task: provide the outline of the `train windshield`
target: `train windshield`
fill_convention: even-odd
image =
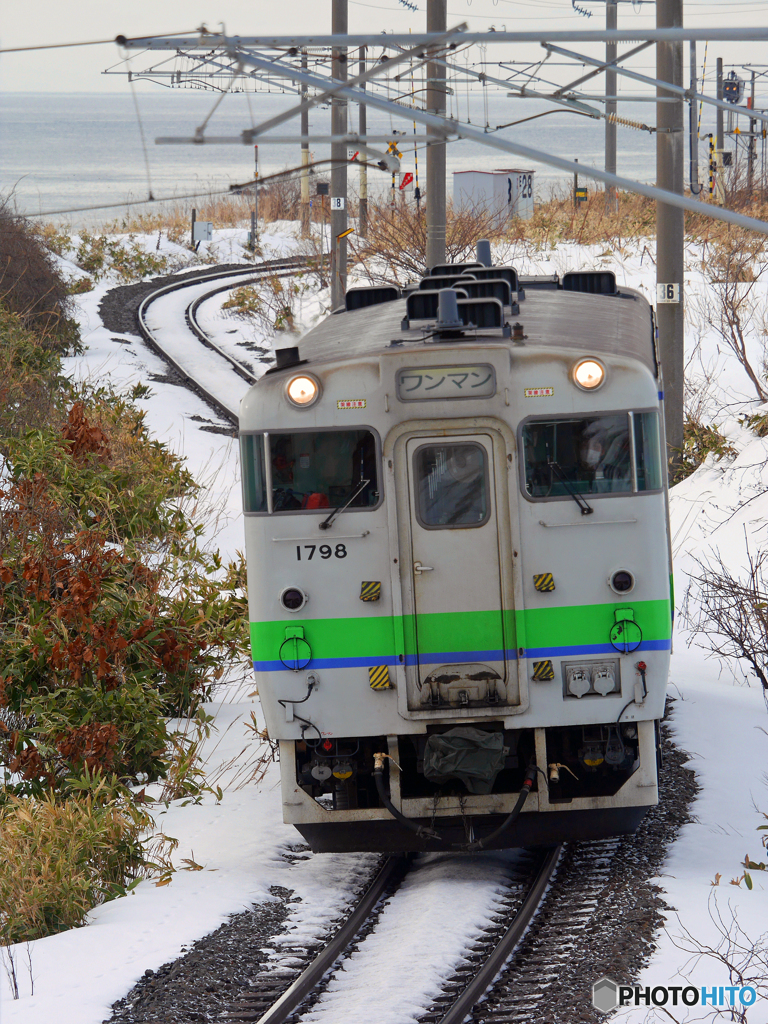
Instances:
[[[379,503],[379,488],[375,436],[369,430],[325,430],[321,431],[273,432],[241,436],[244,505],[246,513],[278,513],[331,510],[343,507],[350,509],[371,508]]]
[[[582,418],[530,421],[523,426],[524,469],[526,492],[533,498],[567,497],[576,494],[609,494],[656,490],[662,487],[657,412],[609,414]]]

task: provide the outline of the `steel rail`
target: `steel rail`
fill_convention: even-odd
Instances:
[[[291,1014],[307,997],[357,934],[388,887],[397,877],[399,873],[404,873],[410,859],[406,856],[392,856],[387,859],[360,901],[331,939],[304,971],[278,999],[259,1019],[257,1024],[283,1024]]]
[[[139,330],[146,343],[174,368],[222,417],[237,427],[239,423],[237,412],[226,406],[207,389],[204,383],[193,377],[181,362],[168,353],[147,323],[147,313],[152,303],[163,296],[201,283],[229,278],[242,278],[254,280],[281,270],[288,271],[297,270],[306,264],[305,258],[300,256],[267,261],[255,266],[244,267],[240,270],[236,269],[213,271],[178,280],[154,290],[144,297],[138,306],[137,315]],[[248,370],[212,342],[210,338],[206,338],[205,343],[223,357],[241,377],[251,383],[255,380]]]
[[[185,319],[190,329],[204,345],[214,351],[231,365],[235,372],[249,384],[254,384],[258,379],[246,366],[212,340],[208,334],[200,326],[197,320],[197,312],[204,303],[217,294],[231,290],[232,286],[228,283],[217,287],[199,296],[186,308]],[[293,276],[295,269],[272,273],[266,272],[269,277],[282,277]],[[262,280],[265,274],[260,274],[256,276],[246,277],[241,284],[246,285]]]
[[[475,1005],[493,984],[508,958],[524,934],[540,905],[559,862],[563,848],[562,844],[551,849],[545,857],[537,876],[520,909],[499,942],[483,965],[442,1018],[439,1024],[461,1024]]]

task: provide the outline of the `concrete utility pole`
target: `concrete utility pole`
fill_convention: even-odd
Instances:
[[[617,125],[606,118],[605,125],[605,172],[616,174]],[[606,30],[617,29],[617,0],[606,0]],[[607,213],[617,212],[618,208],[617,192],[614,186],[606,185],[605,190],[605,204]],[[607,70],[605,74],[605,83],[606,97],[614,97],[617,93],[617,75],[615,70]],[[617,43],[606,43],[606,62],[614,61],[617,56]],[[605,112],[608,118],[617,113],[617,103],[615,99],[606,99]]]
[[[440,142],[435,141],[428,144],[426,159],[427,169],[426,214],[427,235],[426,250],[427,268],[446,262],[446,146],[444,141]],[[427,110],[439,116],[444,116],[446,108],[446,67],[430,61],[427,65]],[[447,0],[427,0],[427,32],[445,32],[447,27]]]
[[[684,366],[684,211],[659,200],[656,211],[657,251],[657,296],[656,311],[659,336],[659,349],[663,376],[668,472],[671,479],[679,462],[683,442]],[[657,187],[682,195],[684,186],[684,155],[683,102],[680,96],[666,91],[659,85],[656,96],[661,100],[670,95],[675,102],[657,102]],[[683,48],[681,42],[663,43],[657,45],[657,79],[681,86],[683,81]],[[657,28],[683,27],[683,0],[656,0]]]
[[[716,164],[715,181],[715,193],[717,202],[723,204],[725,200],[724,161],[723,157],[724,141],[724,113],[722,108],[717,108],[716,121],[715,160]],[[723,100],[723,58],[717,58],[716,67],[716,95],[718,100]]]
[[[301,142],[301,236],[305,238],[310,235],[310,205],[309,172],[310,154],[308,142]],[[301,135],[306,136],[309,132],[309,110],[305,109],[301,111],[300,119]],[[306,72],[308,67],[308,61],[306,48],[302,49],[301,63],[302,71]],[[302,86],[301,93],[301,101],[306,103],[308,96],[308,90],[306,86]]]
[[[347,267],[347,239],[337,237],[347,230],[347,156],[345,143],[333,143],[331,147],[332,166],[331,179],[331,304],[333,310],[343,305],[346,289]],[[333,96],[331,106],[331,134],[339,136],[347,134],[347,99]],[[348,34],[348,0],[333,0],[332,13],[332,33],[336,35]],[[346,47],[333,47],[332,78],[338,81],[347,82],[347,56]]]
[[[368,233],[368,205],[366,156],[363,154],[360,165],[360,183],[358,227],[359,236],[365,238]],[[367,130],[367,108],[365,103],[359,103],[359,136],[365,137]],[[359,52],[359,74],[364,74],[366,70],[366,46],[361,46]],[[360,87],[364,91],[367,83],[363,82]]]
[[[754,175],[757,155],[756,138],[756,128],[757,122],[755,118],[751,117],[749,121],[748,165],[748,187],[751,193],[754,186]],[[755,103],[755,71],[751,70],[751,92],[750,107],[754,111]]]

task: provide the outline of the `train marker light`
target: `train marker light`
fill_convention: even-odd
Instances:
[[[576,385],[584,390],[593,391],[600,387],[604,381],[605,377],[605,369],[600,363],[593,359],[585,359],[576,364],[573,371],[573,378]]]
[[[318,381],[307,375],[300,375],[290,379],[286,386],[286,393],[289,400],[295,405],[304,408],[311,406],[316,401],[320,394],[320,386]]]

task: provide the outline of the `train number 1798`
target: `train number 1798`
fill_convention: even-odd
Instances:
[[[334,546],[327,544],[320,545],[310,544],[303,545],[305,554],[302,556],[302,546],[297,544],[296,549],[297,560],[302,560],[303,557],[307,560],[312,560],[316,551],[320,558],[326,560],[332,557],[341,558],[345,558],[347,555],[346,545],[339,543]]]

